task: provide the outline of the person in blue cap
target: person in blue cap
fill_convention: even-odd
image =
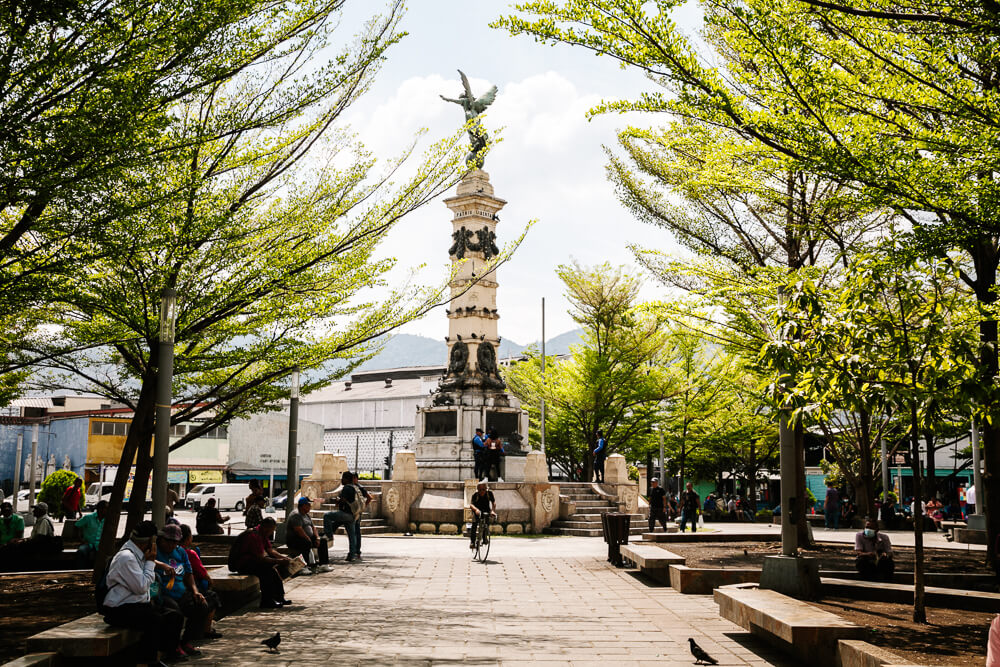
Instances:
[[[309,568],[309,574],[328,571],[329,565],[327,541],[325,537],[320,537],[313,524],[310,515],[312,504],[308,497],[303,496],[298,501],[298,511],[292,514],[287,520],[286,541],[291,550],[302,555]],[[318,552],[315,558],[312,551],[314,547]]]

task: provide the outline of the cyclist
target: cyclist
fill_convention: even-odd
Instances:
[[[476,545],[476,537],[478,530],[480,521],[484,521],[484,513],[489,513],[488,516],[496,517],[496,503],[494,495],[489,489],[486,481],[480,481],[477,486],[477,491],[472,495],[470,503],[476,518],[470,531],[470,549],[474,549]]]

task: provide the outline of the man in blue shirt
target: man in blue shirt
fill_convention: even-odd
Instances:
[[[486,472],[485,467],[486,448],[483,436],[483,429],[477,427],[472,441],[474,458],[474,475],[477,480],[482,480]]]
[[[594,465],[595,481],[598,483],[604,483],[605,467],[605,461],[607,454],[607,444],[602,431],[597,430],[597,447],[593,450],[594,460]]]

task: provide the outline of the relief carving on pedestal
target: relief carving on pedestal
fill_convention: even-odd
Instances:
[[[621,491],[620,496],[621,501],[625,506],[625,511],[629,513],[633,513],[636,511],[636,507],[638,492],[635,490],[630,488],[626,488]]]
[[[551,513],[555,505],[556,497],[552,489],[548,489],[541,494],[541,505],[543,510],[547,513]]]
[[[400,498],[398,490],[394,487],[390,487],[385,494],[385,501],[387,509],[391,512],[395,512],[399,506]]]
[[[467,367],[468,359],[468,345],[461,340],[453,344],[451,351],[448,373],[452,375],[458,375],[464,373]]]

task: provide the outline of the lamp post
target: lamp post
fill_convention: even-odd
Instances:
[[[31,467],[29,477],[29,499],[28,506],[30,510],[35,506],[35,490],[37,482],[37,460],[38,438],[38,425],[34,424],[32,430],[31,453]]]
[[[974,420],[972,428],[972,449],[973,471],[973,482],[975,490],[975,510],[977,515],[984,515],[986,495],[983,487],[981,471],[980,472],[979,430]]]
[[[542,386],[542,393],[540,405],[540,450],[544,455],[545,449],[546,423],[545,389],[546,385],[545,381],[546,377],[546,351],[545,328],[545,297],[541,298],[541,328],[542,332],[541,339],[541,364]]]
[[[167,489],[167,477],[172,397],[172,386],[176,313],[176,291],[171,288],[165,288],[162,293],[159,326],[158,374],[157,379],[154,446],[151,496],[152,508],[152,519],[156,525],[162,528],[165,521]]]
[[[286,521],[296,508],[295,495],[297,488],[297,428],[300,385],[300,371],[298,365],[292,370],[289,411],[289,425],[286,480],[287,485],[286,516]]]

